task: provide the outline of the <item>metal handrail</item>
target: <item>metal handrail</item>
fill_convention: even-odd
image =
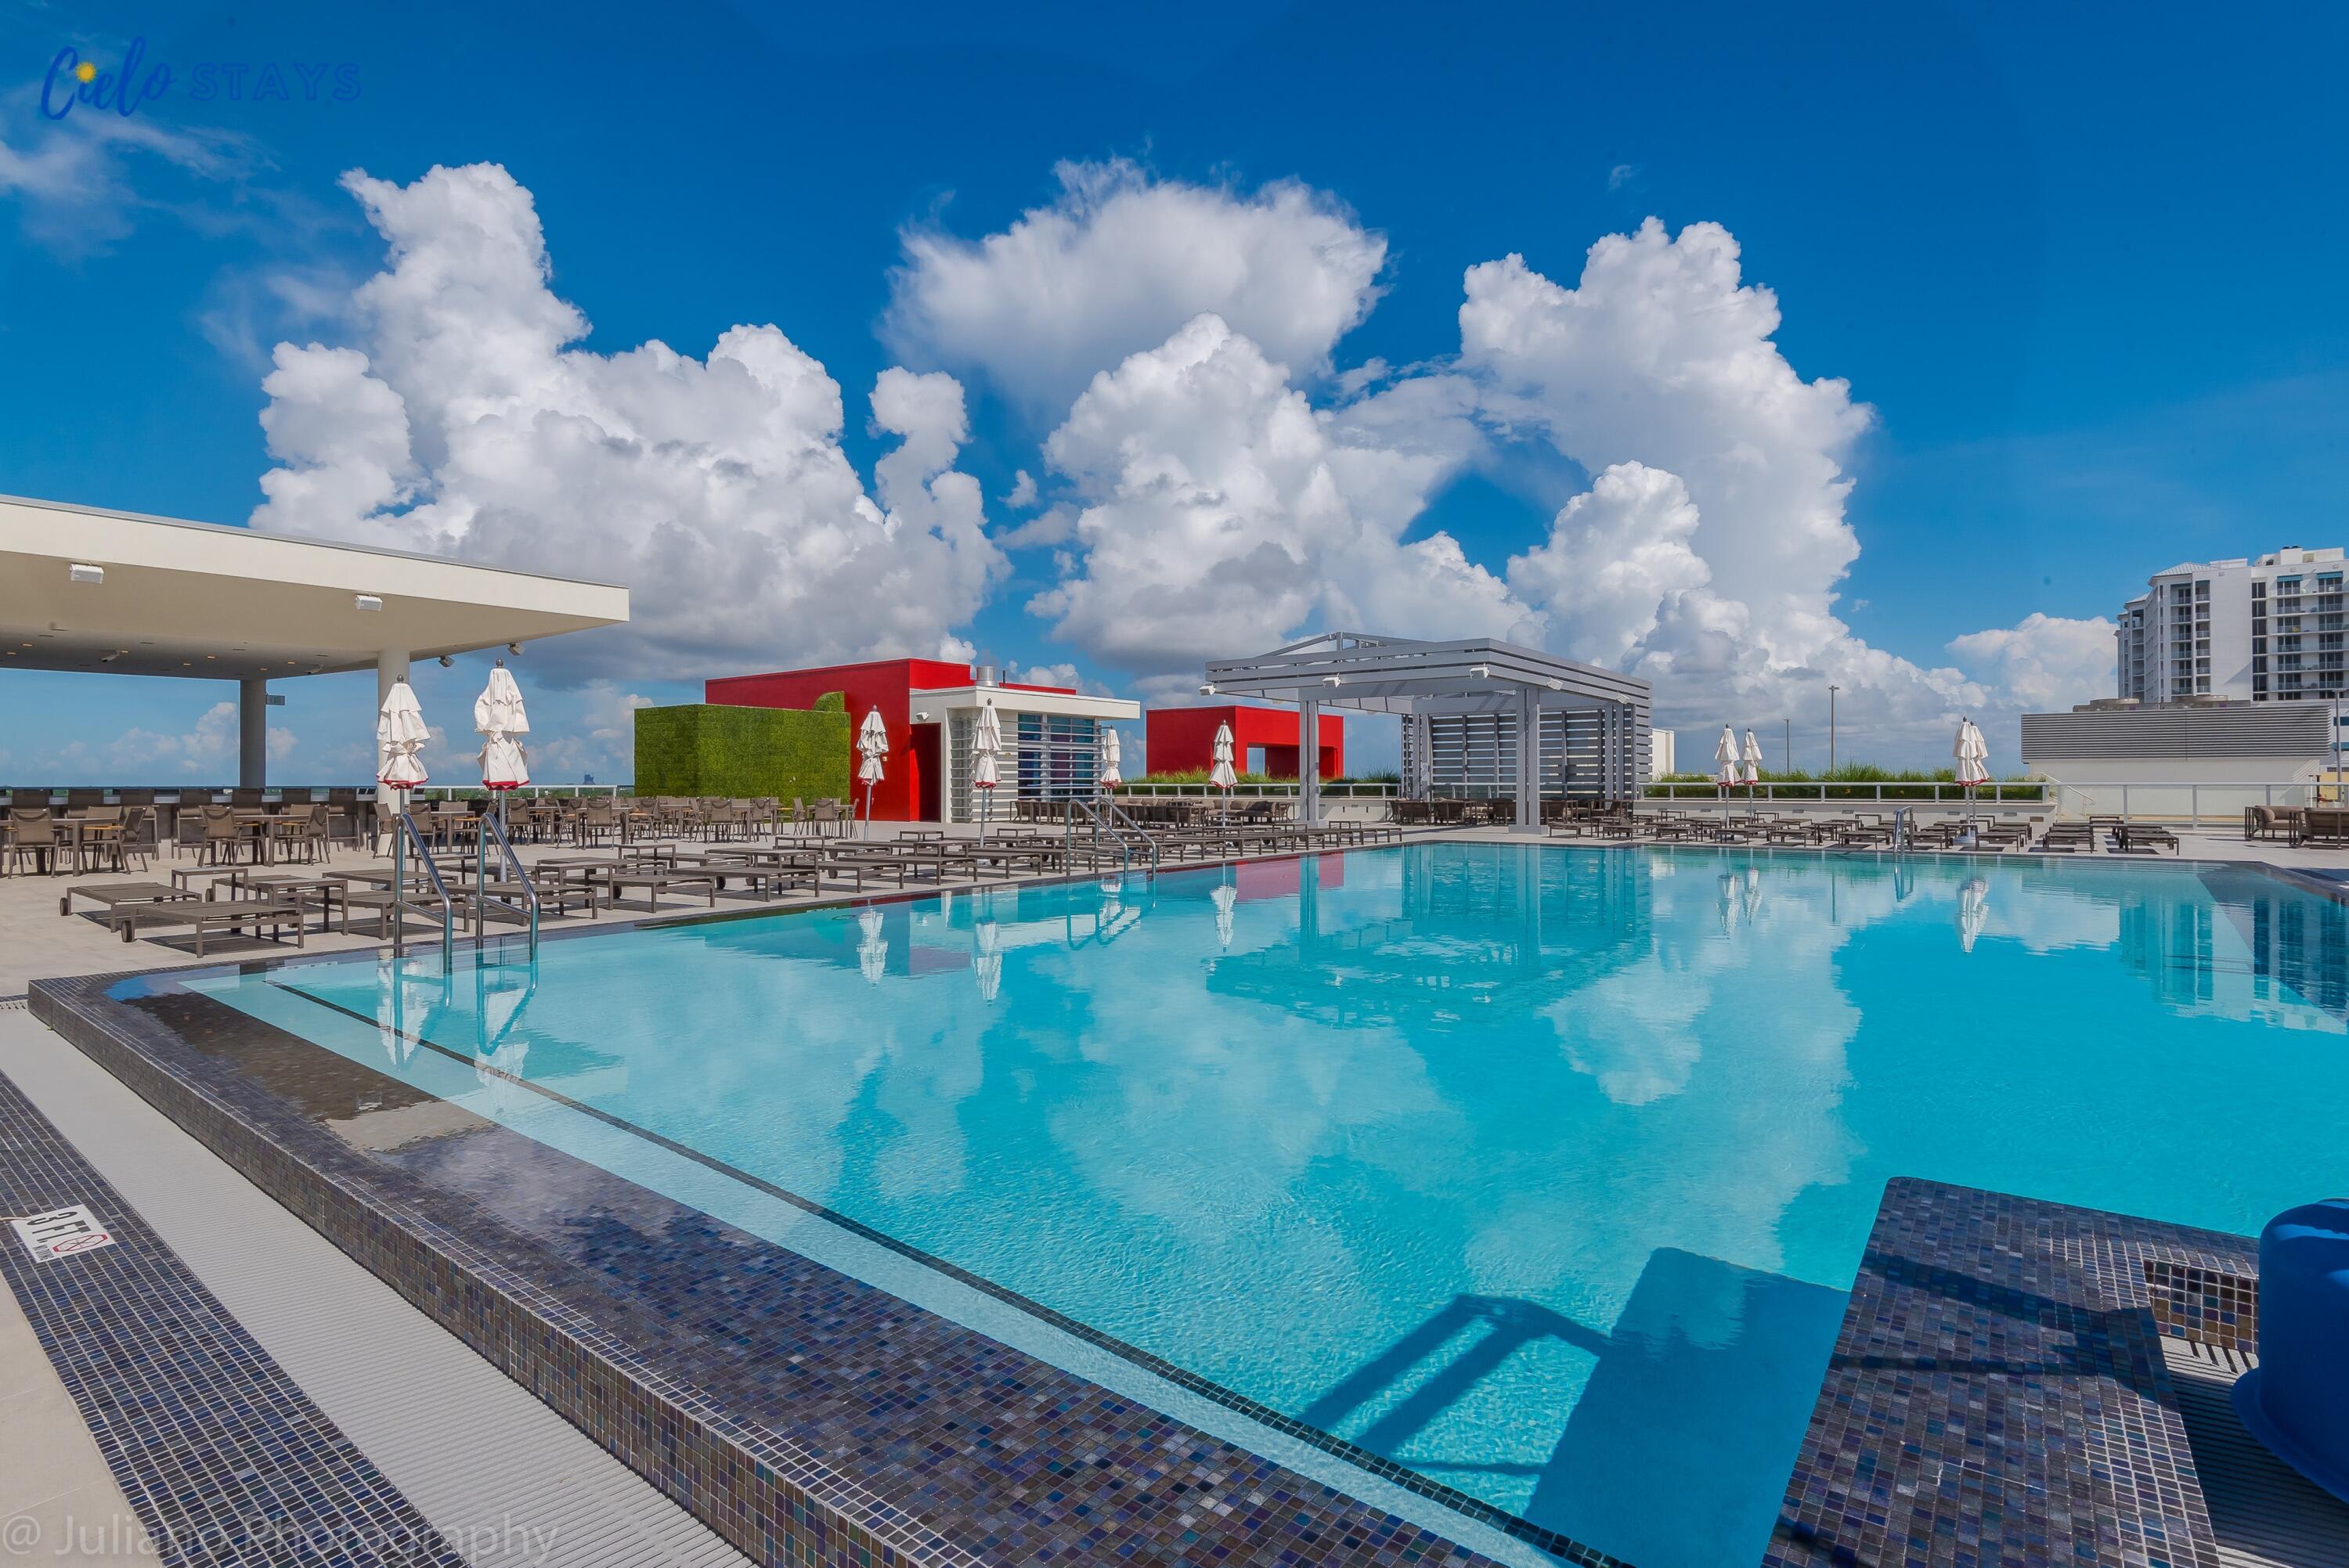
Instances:
[[[1096,840],[1105,830],[1121,851],[1121,879],[1131,873],[1133,846],[1113,822],[1106,821],[1087,799],[1073,796],[1066,799],[1067,811],[1067,840],[1066,859],[1071,870],[1074,867],[1074,832],[1078,814],[1081,810],[1092,826],[1092,837]]]
[[[1113,796],[1104,796],[1103,800],[1112,824],[1122,824],[1139,836],[1148,851],[1149,858],[1148,875],[1154,882],[1159,869],[1159,848],[1157,841],[1145,828],[1119,804]]]
[[[2058,816],[2115,815],[2127,824],[2139,818],[2202,827],[2208,815],[2221,826],[2233,822],[2251,805],[2278,806],[2333,805],[2349,793],[2342,778],[2328,769],[2316,777],[2280,780],[2193,780],[2069,781],[2051,778],[2048,781]],[[2182,813],[2174,809],[2182,794],[2186,809]],[[2206,801],[2214,802],[2212,810],[2205,812]]]
[[[2052,779],[1992,781],[1971,788],[1950,781],[1922,780],[1769,782],[1729,787],[1732,803],[1791,804],[1809,800],[1824,802],[1889,801],[1948,805],[1989,803],[2044,804],[2053,799],[2058,782]],[[1712,780],[1655,780],[1640,787],[1641,798],[1652,800],[1714,802],[1723,787]]]
[[[523,893],[523,910],[527,919],[529,953],[533,958],[537,954],[541,909],[539,898],[529,874],[511,843],[502,823],[494,814],[483,813],[480,819],[481,830],[477,835],[476,930],[485,935],[486,909],[490,902],[486,893],[486,874],[489,842],[493,836],[502,852],[501,868],[510,865]]]
[[[403,853],[405,845],[412,841],[422,866],[440,900],[442,910],[442,954],[444,974],[453,970],[454,934],[454,902],[439,868],[435,864],[411,813],[404,810],[396,814],[393,894],[390,911],[393,925],[393,951],[396,961],[404,955],[405,902]]]

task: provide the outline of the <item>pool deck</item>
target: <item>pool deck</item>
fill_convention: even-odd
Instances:
[[[167,879],[173,870],[193,866],[193,860],[174,860],[167,851],[149,869],[119,875],[0,876],[0,998],[24,995],[32,978],[183,965],[194,959],[193,938],[183,931],[148,931],[128,945],[98,918],[95,907],[77,900],[74,913],[60,916],[57,903],[67,888],[84,883]],[[2239,832],[2208,829],[2179,831],[2183,860],[2260,863],[2312,879],[2311,886],[2349,885],[2349,849],[2244,841]],[[651,913],[685,917],[708,909],[700,899],[671,895],[656,913],[640,904],[546,919],[543,930],[640,921]],[[785,909],[852,898],[836,889],[763,897],[739,886],[720,893],[717,907],[726,910]],[[1622,846],[1624,841],[1548,840],[1485,830],[1413,831],[1410,838],[1551,843],[1591,849]],[[291,943],[214,934],[206,940],[206,954],[231,958],[274,955],[294,951]],[[379,946],[377,937],[314,928],[306,932],[305,952],[357,951]],[[388,858],[340,849],[319,871],[381,870]],[[570,845],[520,845],[518,851],[526,863],[581,851]],[[1776,855],[1874,853],[1797,848],[1751,848],[1751,853]],[[409,938],[413,944],[437,944],[438,934],[411,921]],[[950,883],[957,888],[1013,885],[1034,878],[1005,878],[980,883]],[[2120,858],[2099,854],[2050,856],[2051,860],[2096,861]],[[876,882],[871,892],[879,896],[898,890]],[[975,836],[975,829],[958,828],[957,836]],[[885,835],[895,825],[884,823],[876,830]]]
[[[802,1562],[1484,1563],[1477,1551],[494,1125],[459,1116],[424,1140],[381,1150],[350,1135],[351,1106],[398,1112],[429,1095],[179,997],[130,1007],[63,976],[188,965],[181,938],[126,944],[92,920],[56,913],[67,878],[0,878],[0,999],[35,981],[36,1021],[0,1000],[0,1120],[137,1234],[140,1266],[219,1314],[208,1335],[233,1346],[236,1373],[326,1432],[339,1419],[366,1440],[320,1441],[327,1475],[365,1476],[410,1563],[461,1539],[473,1561],[526,1560],[513,1551],[475,1551],[480,1499],[453,1504],[399,1445],[404,1410],[368,1424],[365,1399],[325,1398],[336,1357],[304,1358],[282,1323],[269,1346],[244,1333],[269,1307],[258,1286],[234,1305],[235,1258],[149,1162],[143,1191],[126,1179],[119,1133],[179,1162],[181,1188],[201,1169],[340,1269],[347,1311],[383,1310],[465,1362],[609,1470],[599,1490],[692,1530],[625,1553],[605,1538],[527,1561]],[[2211,1529],[2162,1337],[2242,1348],[2236,1324],[2203,1324],[2194,1304],[2250,1276],[2249,1241],[1905,1181],[1889,1191],[1768,1561],[1775,1564],[2294,1562],[2228,1555]],[[2262,862],[2321,891],[2349,873],[2349,852],[2251,843],[2215,831],[2185,835],[2184,860]],[[103,1456],[139,1524],[202,1530],[138,1502],[154,1471],[119,1449]],[[149,1314],[139,1291],[93,1296],[93,1311],[136,1331]],[[28,1305],[57,1284],[15,1257],[8,1283]],[[274,943],[209,946],[207,963],[276,954]],[[719,906],[779,909],[841,899],[804,894]],[[754,1339],[797,1346],[785,1366],[743,1350]],[[62,1368],[71,1356],[54,1316],[41,1342]],[[375,946],[373,941],[312,934],[313,952]],[[1576,1562],[1604,1556],[1555,1538],[1534,1542]],[[75,1389],[80,1419],[98,1430],[99,1408]],[[187,1268],[209,1246],[214,1284]],[[1493,831],[1431,836],[1539,842]],[[525,1178],[482,1186],[483,1171]],[[624,908],[595,923],[647,918]]]

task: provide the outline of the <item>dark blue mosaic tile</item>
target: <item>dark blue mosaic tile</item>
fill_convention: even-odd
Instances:
[[[647,1480],[759,1561],[868,1568],[871,1563],[1474,1564],[1487,1561],[1467,1548],[701,1213],[487,1121],[387,1151],[368,1150],[326,1127],[364,1105],[388,1113],[427,1099],[411,1087],[167,983],[120,1001],[104,995],[118,976],[35,983],[35,1013]],[[1575,1561],[1605,1567],[1603,1555],[1560,1541]]]
[[[163,1562],[174,1564],[375,1563],[460,1568],[463,1560],[206,1291],[179,1258],[4,1075],[0,1077],[0,1214],[16,1218],[76,1205],[87,1207],[114,1244],[44,1262],[33,1258],[12,1231],[0,1232],[0,1269]]]
[[[2164,1332],[2225,1344],[2255,1312],[2256,1243],[2247,1238],[1919,1181],[1889,1182],[1765,1562],[1767,1565],[1899,1564],[1921,1567],[2219,1568],[2218,1548],[2159,1342]]]

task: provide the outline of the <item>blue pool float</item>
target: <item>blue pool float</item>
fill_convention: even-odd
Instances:
[[[2231,1393],[2234,1408],[2251,1433],[2292,1468],[2332,1494],[2349,1502],[2349,1199],[2334,1199],[2296,1207],[2272,1219],[2262,1232],[2260,1246],[2258,1367],[2238,1380]]]

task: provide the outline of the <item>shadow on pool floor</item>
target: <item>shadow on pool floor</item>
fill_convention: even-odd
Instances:
[[[1299,1412],[1301,1418],[1330,1431],[1400,1388],[1433,1362],[1433,1369],[1351,1439],[1365,1449],[1462,1485],[1461,1470],[1534,1477],[1525,1518],[1647,1568],[1713,1568],[1721,1562],[1754,1560],[1764,1551],[1847,1300],[1847,1293],[1668,1247],[1652,1252],[1612,1332],[1602,1332],[1536,1303],[1506,1296],[1458,1295]],[[1432,1464],[1408,1457],[1409,1445],[1510,1359],[1543,1340],[1558,1340],[1593,1357],[1592,1370],[1547,1460],[1537,1466]]]

